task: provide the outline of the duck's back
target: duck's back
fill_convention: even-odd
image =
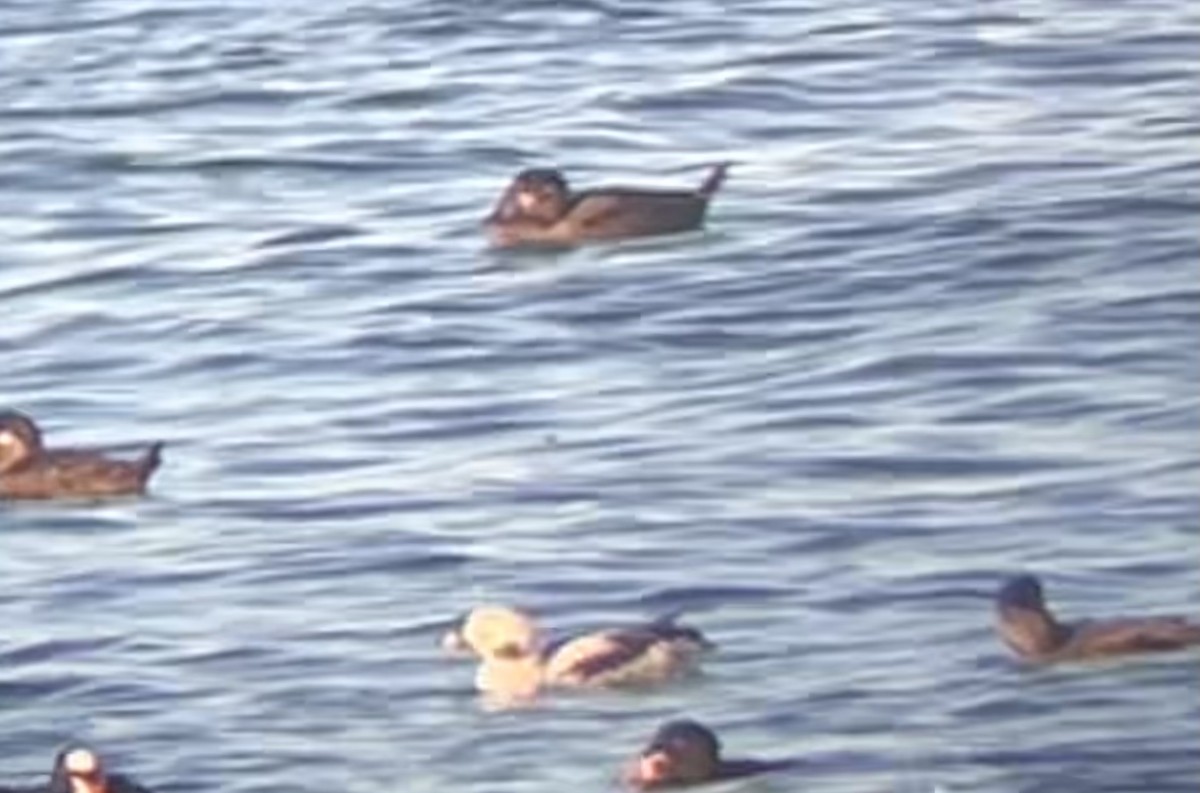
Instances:
[[[1075,658],[1098,657],[1131,653],[1171,651],[1200,644],[1200,625],[1191,624],[1181,617],[1148,617],[1116,619],[1081,623],[1073,629],[1070,639],[1063,649],[1064,657]]]
[[[585,635],[565,643],[547,662],[546,679],[553,683],[576,686],[616,686],[660,683],[685,674],[693,668],[704,647],[689,636],[667,635],[652,626],[608,630]]]
[[[703,224],[709,201],[707,197],[687,191],[650,190],[615,187],[584,191],[578,194],[561,222],[571,228],[573,237],[577,239],[610,240],[689,231],[699,229]]]
[[[109,459],[97,453],[84,451],[67,451],[49,452],[40,459],[14,471],[0,475],[0,497],[11,499],[42,499],[114,496],[140,494],[144,492],[150,476],[159,465],[161,445],[156,443],[142,458],[129,461]]]

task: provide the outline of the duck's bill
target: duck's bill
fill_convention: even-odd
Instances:
[[[455,629],[446,632],[443,636],[440,643],[443,650],[449,653],[456,654],[461,654],[468,653],[471,648],[462,635],[460,631]]]

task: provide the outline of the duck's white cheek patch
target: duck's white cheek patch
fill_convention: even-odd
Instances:
[[[78,749],[67,754],[64,760],[64,766],[70,774],[84,775],[95,774],[99,769],[99,763],[94,753],[85,749]]]
[[[528,191],[522,191],[517,194],[516,199],[517,205],[521,211],[527,213],[532,211],[538,205],[538,199],[534,194]]]

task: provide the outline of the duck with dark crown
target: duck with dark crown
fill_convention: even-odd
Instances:
[[[650,741],[626,767],[622,775],[624,782],[630,786],[642,790],[676,787],[734,779],[787,769],[796,765],[796,761],[784,760],[725,759],[721,755],[721,744],[714,732],[699,722],[685,719],[664,723],[656,732]]]
[[[724,181],[729,164],[723,163],[714,167],[696,190],[670,190],[623,187],[605,187],[573,192],[560,171],[546,168],[527,169],[516,176],[484,224],[494,247],[565,247],[591,241],[607,241],[691,231],[703,225],[709,202]]]
[[[0,788],[1,793],[151,793],[148,789],[125,775],[109,772],[101,758],[93,749],[73,744],[61,750],[56,757],[49,781],[41,786],[25,788]]]
[[[30,499],[85,498],[143,494],[151,476],[160,464],[162,443],[153,443],[140,458],[129,460],[115,460],[91,450],[67,449],[50,450],[44,446],[41,431],[29,416],[15,411],[0,412],[0,499]]]
[[[1059,622],[1046,605],[1040,580],[1031,575],[1019,575],[1005,582],[996,596],[995,609],[998,631],[1005,644],[1024,660],[1040,663],[1087,659],[1137,653],[1170,651],[1200,644],[1200,626],[1178,616],[1165,616],[1108,619],[1067,624]]]
[[[531,616],[519,610],[500,606],[477,607],[444,636],[442,644],[448,651],[467,651],[481,659],[475,682],[478,690],[501,700],[527,700],[546,687],[592,688],[653,685],[680,678],[696,668],[701,654],[713,646],[698,630],[678,624],[672,616],[641,625],[596,631],[553,644],[546,643]]]

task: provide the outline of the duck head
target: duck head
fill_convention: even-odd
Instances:
[[[996,596],[995,609],[998,632],[1005,643],[1020,656],[1034,660],[1042,659],[1060,649],[1069,638],[1070,629],[1059,624],[1046,606],[1041,583],[1035,576],[1024,574],[1009,579],[1001,587]]]
[[[0,412],[0,473],[6,473],[16,469],[30,460],[35,458],[44,451],[41,432],[31,418],[17,411]]]
[[[108,793],[108,778],[99,755],[91,749],[81,746],[70,746],[60,751],[56,758],[50,786],[51,793]]]
[[[1039,579],[1032,575],[1023,574],[1009,579],[1003,584],[996,597],[997,607],[1002,608],[1017,608],[1038,611],[1046,610],[1043,590]]]
[[[566,214],[570,203],[570,191],[566,180],[557,169],[536,168],[524,170],[517,175],[504,194],[487,222],[493,224],[527,223],[546,226],[553,225]]]
[[[720,744],[715,734],[702,724],[689,720],[677,720],[662,725],[648,744],[631,764],[626,773],[626,782],[637,788],[645,789],[701,783],[716,778],[720,767]]]

